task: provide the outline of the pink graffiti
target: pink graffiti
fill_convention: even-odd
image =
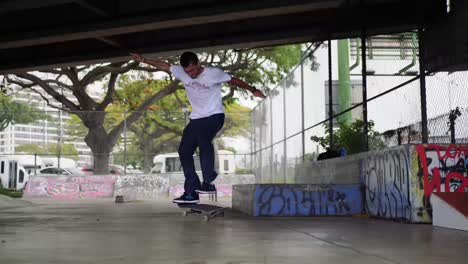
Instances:
[[[114,189],[116,178],[112,176],[90,176],[68,177],[64,176],[56,177],[51,176],[47,177],[32,177],[27,184],[25,192],[25,196],[30,197],[49,197],[59,199],[90,198],[95,198],[112,197]]]

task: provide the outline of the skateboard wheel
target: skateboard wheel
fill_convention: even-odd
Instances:
[[[203,219],[205,222],[209,221],[210,218],[208,218],[210,217],[205,215],[203,218]]]
[[[189,214],[185,211],[183,211],[182,214],[182,216],[187,216]]]

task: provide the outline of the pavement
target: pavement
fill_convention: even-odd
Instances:
[[[206,222],[198,215],[182,216],[180,209],[167,200],[133,202],[117,204],[111,199],[61,200],[30,200],[30,206],[0,209],[0,264],[25,263],[173,263],[199,264],[206,263],[238,264],[243,263],[357,263],[361,264],[398,263],[451,264],[466,263],[466,250],[468,246],[468,232],[454,230],[426,225],[404,224],[391,221],[348,217],[253,217],[227,209],[225,216]],[[220,204],[229,205],[229,200],[223,200]]]

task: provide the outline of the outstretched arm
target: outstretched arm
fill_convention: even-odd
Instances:
[[[238,78],[234,77],[232,77],[228,84],[237,86],[244,89],[249,90],[254,96],[262,98],[266,98],[266,97],[261,91],[250,85]]]
[[[136,61],[148,64],[153,66],[163,71],[170,72],[170,68],[171,66],[170,64],[166,62],[161,60],[153,59],[146,58],[139,54],[134,53],[130,53],[130,54],[133,58]]]

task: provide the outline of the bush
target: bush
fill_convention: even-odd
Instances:
[[[323,137],[312,136],[311,140],[316,142],[320,144],[323,148],[332,147],[344,147],[348,154],[353,154],[361,152],[366,151],[364,137],[364,122],[361,120],[356,120],[352,123],[342,122],[339,123],[337,128],[333,130],[334,146],[330,146],[329,128],[328,123],[324,124],[325,132],[325,136]],[[374,150],[381,149],[385,146],[379,138],[379,133],[374,130],[374,123],[371,119],[368,123],[368,131],[369,147]]]
[[[3,189],[1,186],[0,188],[0,195],[3,195],[8,196],[14,198],[21,198],[23,196],[23,192],[22,190],[8,189]]]

